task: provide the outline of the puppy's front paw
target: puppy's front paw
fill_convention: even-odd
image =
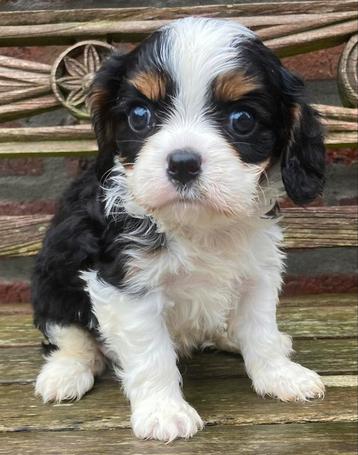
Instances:
[[[155,439],[167,442],[172,441],[177,438],[188,438],[192,436],[199,430],[203,428],[204,424],[196,410],[192,407],[183,399],[177,400],[149,399],[137,404],[134,409],[131,419],[133,431],[138,438],[145,439]]]
[[[65,400],[78,400],[88,391],[93,387],[94,381],[94,377],[89,367],[80,361],[75,359],[58,359],[54,360],[49,360],[43,367],[36,381],[35,394],[41,396],[44,402],[54,401],[59,402]]]
[[[273,366],[267,367],[257,372],[253,376],[253,384],[255,389],[258,394],[263,396],[268,395],[279,399],[283,401],[305,401],[316,398],[323,398],[325,390],[324,384],[317,373],[287,359]]]

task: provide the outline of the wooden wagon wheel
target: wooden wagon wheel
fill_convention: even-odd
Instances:
[[[68,48],[57,58],[52,67],[51,74],[51,86],[54,94],[61,104],[71,111],[73,115],[81,119],[89,119],[90,115],[87,106],[86,102],[88,91],[96,71],[100,68],[102,62],[114,49],[114,47],[102,41],[89,40],[80,42]]]
[[[358,106],[358,73],[358,34],[350,38],[343,52],[339,63],[338,72],[338,86],[343,104],[348,107],[354,107]]]

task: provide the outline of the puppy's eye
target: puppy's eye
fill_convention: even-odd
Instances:
[[[243,111],[234,111],[230,113],[229,117],[230,125],[234,132],[241,135],[246,135],[250,133],[254,130],[256,123],[254,116],[250,113],[246,111],[242,110]]]
[[[128,115],[128,123],[131,129],[135,132],[143,134],[149,132],[153,128],[154,124],[152,118],[152,114],[149,108],[145,106],[135,106],[131,108],[131,109]]]

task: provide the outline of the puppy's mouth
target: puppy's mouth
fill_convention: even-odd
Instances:
[[[158,213],[165,210],[169,210],[174,212],[187,213],[190,217],[190,213],[196,213],[200,211],[203,211],[222,216],[227,217],[231,217],[235,214],[233,210],[226,206],[218,205],[209,199],[202,196],[192,197],[194,196],[185,196],[181,195],[177,197],[172,199],[165,202],[159,206],[155,207],[151,207],[149,210],[153,213]]]

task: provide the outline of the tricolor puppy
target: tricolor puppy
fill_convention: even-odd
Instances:
[[[291,338],[279,331],[276,322],[276,308],[283,270],[282,235],[276,219],[270,215],[278,188],[272,176],[275,169],[281,169],[282,180],[289,197],[298,204],[307,203],[321,193],[324,180],[324,149],[320,124],[316,114],[303,100],[303,82],[283,67],[271,51],[250,31],[236,22],[188,17],[164,27],[127,55],[113,55],[98,73],[92,88],[91,108],[99,149],[97,160],[65,193],[37,261],[33,282],[33,301],[36,325],[42,330],[51,348],[36,383],[36,391],[45,402],[80,398],[92,388],[95,376],[103,371],[106,359],[110,359],[130,401],[134,433],[139,437],[169,441],[179,437],[190,437],[203,427],[202,419],[183,397],[176,358],[196,348],[210,346],[241,353],[256,392],[285,400],[305,400],[323,396],[324,387],[318,375],[290,360]]]

